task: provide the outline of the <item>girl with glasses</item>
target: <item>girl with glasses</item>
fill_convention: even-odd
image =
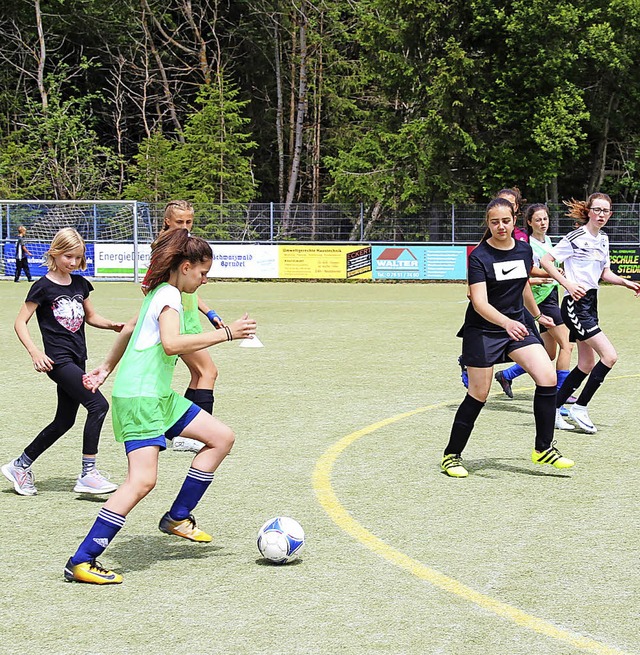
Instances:
[[[567,215],[582,225],[566,236],[542,258],[541,265],[548,275],[560,283],[566,290],[561,309],[563,319],[569,330],[570,341],[577,342],[578,364],[569,374],[557,394],[556,407],[560,407],[587,378],[586,383],[575,404],[569,409],[569,417],[581,431],[591,434],[597,433],[597,429],[588,415],[587,406],[617,360],[617,352],[599,325],[597,295],[600,280],[635,291],[637,297],[640,293],[640,284],[620,277],[611,271],[610,267],[608,235],[602,231],[612,214],[612,203],[610,197],[603,193],[592,193],[586,201],[571,200],[565,203],[569,209]],[[557,261],[564,264],[564,274],[553,264]]]

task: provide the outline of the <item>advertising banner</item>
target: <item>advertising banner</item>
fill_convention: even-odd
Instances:
[[[133,244],[117,244],[95,243],[95,276],[98,277],[133,277],[134,271],[134,249]],[[150,244],[140,244],[138,247],[138,274],[142,276],[145,274],[148,266],[151,250]]]
[[[372,275],[371,252],[371,246],[309,246],[295,245],[287,246],[279,245],[279,277],[290,279],[371,279]]]
[[[615,248],[611,246],[610,253],[611,270],[618,275],[623,278],[636,281],[640,281],[640,248],[636,247]]]
[[[45,275],[49,271],[43,262],[45,252],[49,249],[50,243],[32,242],[28,240],[24,243],[31,254],[28,258],[30,272],[33,277],[40,277]],[[3,256],[5,264],[5,275],[10,276],[15,276],[15,262],[16,246],[15,242],[5,242]],[[95,276],[94,261],[94,243],[86,243],[86,249],[87,271],[77,271],[77,274],[88,276]],[[20,276],[25,279],[24,272]]]
[[[420,280],[462,280],[466,279],[467,250],[465,246],[372,246],[373,274],[373,279]]]
[[[278,246],[272,245],[259,245],[249,244],[245,245],[223,244],[212,244],[213,262],[208,277],[221,278],[278,278]]]

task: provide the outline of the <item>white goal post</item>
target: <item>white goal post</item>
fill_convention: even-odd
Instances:
[[[133,201],[80,200],[75,201],[0,200],[0,236],[3,244],[2,255],[4,275],[12,275],[15,271],[15,246],[18,235],[18,226],[26,227],[25,241],[30,252],[29,263],[32,273],[37,276],[43,275],[42,258],[57,231],[66,227],[76,228],[87,244],[88,275],[105,278],[133,279],[137,283],[147,266],[150,244],[157,233],[157,218],[151,215],[146,204]]]

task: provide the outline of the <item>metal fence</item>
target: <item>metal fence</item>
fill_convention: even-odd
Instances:
[[[484,205],[430,205],[411,215],[394,212],[381,212],[373,218],[363,205],[309,204],[252,203],[245,205],[195,204],[194,234],[215,242],[251,242],[270,243],[295,242],[334,243],[385,243],[392,244],[421,243],[466,245],[477,243],[484,231]],[[0,200],[0,239],[4,242],[16,241],[18,224],[25,224],[30,239],[49,240],[58,228],[69,226],[76,227],[88,242],[124,242],[147,243],[153,240],[162,227],[164,205],[135,202],[99,201],[64,202],[58,201],[16,201]],[[614,212],[605,229],[613,245],[640,245],[640,204],[614,204]],[[565,216],[566,207],[550,205],[549,209],[551,220],[549,235],[557,237],[573,230],[573,221]]]
[[[430,205],[414,216],[389,211],[373,219],[362,205],[349,206],[329,204],[294,204],[288,209],[281,203],[253,203],[245,206],[229,205],[219,206],[197,204],[194,233],[213,241],[278,243],[285,242],[303,242],[326,243],[338,242],[373,243],[423,243],[465,245],[477,243],[484,231],[484,215],[486,205]],[[614,212],[605,229],[613,245],[640,245],[640,205],[614,204]],[[549,210],[551,221],[549,235],[557,238],[575,228],[573,221],[565,216],[565,205],[550,205]],[[159,228],[162,224],[163,205],[139,205],[139,211],[148,213],[146,224]]]

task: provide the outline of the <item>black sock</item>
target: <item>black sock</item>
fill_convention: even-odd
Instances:
[[[467,393],[456,413],[452,427],[449,443],[445,449],[444,455],[453,454],[461,454],[465,448],[477,418],[485,403],[478,400],[472,397]]]
[[[192,402],[208,413],[213,415],[213,410],[214,400],[213,391],[209,389],[195,389],[193,395]]]
[[[197,390],[192,388],[188,387],[184,394],[184,397],[188,399],[192,402],[194,402],[194,395],[196,391]]]
[[[551,446],[553,439],[555,424],[556,386],[537,386],[534,393],[533,408],[536,428],[535,449],[539,452],[546,450]]]
[[[561,407],[567,400],[580,386],[587,376],[587,373],[585,373],[576,366],[567,376],[561,387],[557,392],[556,401],[556,408]]]
[[[612,370],[600,361],[593,368],[581,393],[577,401],[577,405],[586,406],[604,381],[606,375]]]

